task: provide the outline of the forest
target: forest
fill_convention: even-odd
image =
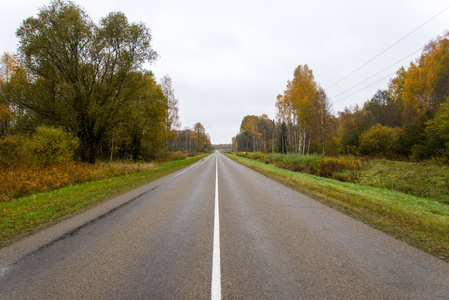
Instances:
[[[275,104],[277,111],[276,120],[271,120],[264,114],[260,116],[248,115],[243,118],[239,132],[232,140],[233,151],[243,151],[271,153],[277,152],[281,153],[318,154],[327,156],[350,155],[416,161],[431,159],[437,159],[448,163],[449,156],[449,34],[445,33],[431,41],[424,47],[420,57],[406,68],[402,67],[390,81],[387,88],[379,90],[361,106],[357,105],[348,107],[336,114],[332,110],[332,106],[324,90],[315,80],[313,72],[307,65],[300,65],[295,69],[292,80],[288,81],[284,93],[278,95]]]
[[[39,10],[37,16],[26,19],[16,31],[19,42],[17,53],[2,53],[0,68],[0,169],[38,165],[48,165],[73,161],[95,164],[98,160],[107,161],[117,160],[148,161],[168,159],[171,152],[204,152],[211,151],[210,139],[203,125],[199,122],[182,130],[178,115],[178,100],[174,94],[171,78],[167,75],[158,82],[152,72],[144,68],[144,64],[154,62],[159,56],[151,45],[151,32],[144,23],[130,23],[122,12],[110,13],[96,25],[83,9],[70,1],[56,0]]]

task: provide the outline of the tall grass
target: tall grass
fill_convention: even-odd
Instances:
[[[181,160],[198,155],[197,153],[168,152],[163,161],[157,162],[135,162],[129,161],[107,162],[99,162],[94,165],[72,161],[63,163],[56,163],[49,165],[35,164],[19,166],[14,166],[7,168],[0,169],[0,202],[6,202],[36,193],[49,191],[59,189],[68,186],[130,174],[152,170],[159,164],[169,161],[174,161]]]
[[[100,163],[95,165],[91,165],[83,163],[69,162],[68,163],[58,164],[43,167],[39,166],[35,166],[30,168],[13,168],[5,169],[0,171],[0,202],[7,202],[12,200],[18,198],[36,193],[58,189],[64,187],[123,175],[136,173],[151,170],[156,166],[154,163]]]
[[[337,158],[333,157],[326,157],[316,154],[309,154],[305,155],[301,154],[293,153],[283,155],[278,153],[265,154],[257,152],[253,153],[249,152],[238,152],[237,155],[277,166],[284,169],[317,175],[330,178],[343,170],[356,170],[360,169],[360,165],[354,157],[350,156],[342,156]]]
[[[434,199],[449,205],[449,165],[439,163],[432,161],[427,161],[418,163],[412,162],[390,161],[382,159],[377,159],[364,162],[364,167],[358,173],[358,177],[351,181],[358,184],[394,190],[414,196]],[[348,175],[344,172],[343,176]]]

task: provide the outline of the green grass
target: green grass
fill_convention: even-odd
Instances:
[[[10,202],[0,203],[0,246],[3,247],[22,237],[86,209],[119,194],[181,169],[198,161],[208,155],[204,154],[182,160],[174,161],[162,164],[150,171],[138,173],[72,186],[49,192],[36,194],[26,197],[16,199]]]
[[[358,160],[354,157],[350,156],[330,157],[325,157],[316,154],[308,155],[294,154],[296,153],[286,154],[266,154],[258,152],[236,152],[237,156],[244,157],[280,167],[280,168],[336,179],[340,181],[356,183],[360,185],[372,186],[396,191],[419,197],[429,198],[449,204],[449,165],[436,161],[424,161],[419,163],[399,161],[391,161],[384,159],[373,159],[363,158]]]
[[[449,262],[449,205],[432,199],[418,197],[391,190],[355,184],[282,169],[264,163],[233,155],[228,156],[234,160],[298,190],[321,202],[357,219],[375,228],[383,231],[395,237]]]
[[[358,184],[394,190],[419,197],[429,198],[440,201],[449,205],[449,166],[435,163],[436,162],[424,162],[418,163],[381,160],[371,160],[362,164],[363,168],[359,171],[354,182]]]

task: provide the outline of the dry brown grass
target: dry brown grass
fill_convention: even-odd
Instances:
[[[7,202],[17,198],[41,192],[59,189],[68,186],[129,174],[152,170],[156,167],[156,163],[123,163],[119,162],[107,163],[101,163],[94,165],[90,165],[82,163],[71,162],[67,163],[43,167],[21,168],[11,168],[0,171],[0,202]]]

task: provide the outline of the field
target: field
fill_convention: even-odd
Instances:
[[[350,173],[357,173],[352,175],[353,179],[366,185],[342,181],[331,178],[325,178],[310,174],[292,171],[284,168],[279,168],[269,163],[229,154],[229,157],[245,165],[293,188],[321,202],[412,245],[449,262],[449,207],[445,194],[448,187],[445,185],[446,167],[428,163],[419,165],[412,164],[381,161],[361,162],[360,169],[339,171],[333,174],[337,178]],[[387,183],[390,187],[394,187],[391,182],[386,183],[385,173],[389,182],[395,178],[403,178],[404,186],[409,186],[412,194],[422,189],[428,197],[420,197],[385,188]],[[418,176],[430,178],[429,183],[421,184],[417,181],[414,184],[421,187],[413,187],[408,174],[414,170],[421,173],[411,180],[420,180]],[[432,187],[438,187],[439,192],[431,192]],[[436,194],[435,199],[429,197]]]

